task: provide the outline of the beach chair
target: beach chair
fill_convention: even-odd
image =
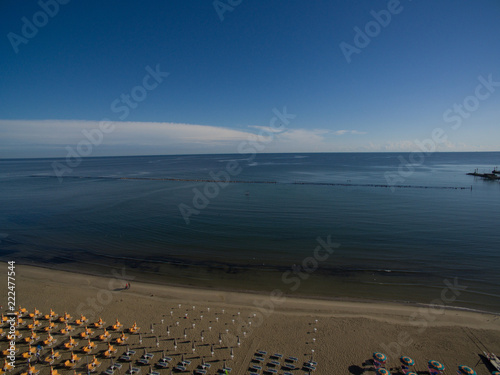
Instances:
[[[76,325],[80,326],[88,322],[88,320],[85,316],[81,315],[80,318],[81,319],[76,319],[75,322]]]
[[[90,354],[93,350],[95,347],[95,343],[91,342],[89,338],[88,340],[88,344],[84,347],[82,349],[86,354]]]
[[[117,318],[116,321],[116,322],[112,327],[113,330],[119,330],[123,328],[123,326],[118,320]]]
[[[52,309],[50,309],[50,313],[45,315],[45,319],[47,320],[52,319],[56,319],[58,317],[58,313],[57,315]]]
[[[116,343],[120,345],[125,345],[129,337],[127,337],[122,331],[122,333],[119,338],[116,339]]]
[[[113,354],[117,352],[117,348],[116,350],[112,345],[108,344],[108,350],[105,351],[104,354],[105,357],[108,358],[112,357]]]
[[[64,363],[64,367],[70,369],[68,368],[72,368],[75,367],[77,363],[75,362],[71,362],[70,360],[66,360]]]
[[[49,333],[49,334],[46,340],[44,340],[44,345],[46,346],[50,346],[54,345],[57,341],[57,339],[53,339],[55,338]]]
[[[81,360],[81,357],[78,357],[78,355],[73,353],[72,351],[71,356],[71,361],[77,363]]]
[[[94,323],[94,327],[97,328],[104,328],[102,327],[106,324],[105,323],[102,319],[101,317],[100,317],[97,322]]]
[[[280,362],[279,362],[275,360],[272,360],[268,362],[268,367],[269,365],[271,366],[278,367],[280,366]]]
[[[295,370],[296,368],[296,366],[294,364],[290,363],[285,363],[282,367],[283,370]]]
[[[57,370],[57,368],[55,371],[51,365],[50,367],[50,375],[60,375]]]
[[[21,308],[23,307],[19,306],[18,311],[18,315],[21,316],[27,313],[27,309],[25,308]]]
[[[49,319],[49,324],[43,329],[47,332],[51,331],[51,330],[56,328],[58,326],[55,323],[50,320]]]
[[[98,368],[101,364],[102,363],[98,361],[95,355],[94,354],[93,359],[92,363],[93,363],[95,368]]]
[[[129,332],[132,333],[136,333],[140,330],[140,326],[139,328],[136,323],[135,321],[133,325],[130,329],[129,327]]]
[[[35,308],[33,313],[31,313],[30,312],[29,317],[34,319],[42,315],[40,311]]]
[[[7,359],[4,360],[4,364],[2,368],[2,370],[5,372],[10,371],[15,368],[13,367],[15,366],[10,365],[10,364],[7,360]]]
[[[70,313],[69,315],[66,311],[62,316],[59,317],[59,321],[61,322],[65,322],[65,323],[69,322],[69,321],[71,318]]]
[[[127,370],[127,374],[132,375],[134,375],[140,373],[141,369],[136,367],[132,367],[131,363],[129,366],[129,369]]]
[[[33,366],[29,366],[28,371],[21,374],[22,375],[38,375],[40,371],[38,370]]]
[[[108,340],[111,336],[111,335],[105,328],[103,334],[99,336],[99,338],[101,341],[105,341]]]

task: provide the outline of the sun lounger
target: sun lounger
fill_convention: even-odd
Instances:
[[[267,352],[262,350],[259,350],[258,352],[257,350],[257,354],[261,356],[266,356],[267,354]]]
[[[136,374],[140,373],[141,369],[137,367],[131,367],[127,372],[127,374],[133,375]]]
[[[181,372],[185,372],[187,371],[186,367],[179,365],[178,364],[175,368],[175,370]]]
[[[278,353],[274,353],[276,354],[271,355],[270,358],[281,359],[283,358],[283,355]]]
[[[299,361],[298,360],[298,358],[290,356],[287,358],[286,357],[286,361],[295,362]]]
[[[271,361],[269,361],[268,365],[273,365],[271,366],[279,367],[280,365],[281,364],[277,361],[273,360]]]
[[[264,372],[265,373],[277,374],[279,372],[275,369],[271,368],[267,368]]]
[[[260,363],[264,362],[264,358],[262,357],[256,357],[251,360],[254,362]]]
[[[304,364],[303,369],[306,369],[308,371],[315,371],[316,369],[316,367],[308,364]]]

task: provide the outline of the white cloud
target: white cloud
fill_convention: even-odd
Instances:
[[[335,135],[342,135],[347,134],[362,135],[367,133],[365,132],[355,130],[339,130],[332,133]]]
[[[245,141],[260,142],[259,152],[291,152],[295,150],[314,151],[320,146],[325,146],[324,134],[328,133],[328,130],[288,129],[276,129],[266,126],[248,126],[248,130],[237,130],[218,126],[160,122],[110,122],[114,130],[108,133],[98,131],[100,123],[96,121],[74,120],[0,120],[0,157],[65,156],[66,147],[76,147],[80,141],[87,142],[88,138],[84,134],[102,134],[99,144],[93,147],[92,156],[109,155],[147,154],[151,152],[168,154],[173,153],[237,153],[239,145]]]

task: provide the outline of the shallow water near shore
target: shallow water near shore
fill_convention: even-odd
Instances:
[[[465,174],[477,168],[486,173],[498,164],[500,153],[434,153],[401,177],[401,156],[408,161],[408,154],[350,154],[265,154],[248,161],[244,155],[196,155],[94,158],[85,159],[61,181],[54,177],[51,159],[1,160],[0,179],[2,190],[0,205],[1,259],[101,274],[124,265],[139,280],[214,288],[266,291],[281,289],[284,293],[329,298],[362,298],[430,303],[440,296],[448,281],[457,280],[464,288],[452,306],[500,312],[500,264],[498,218],[500,203],[500,182],[477,179]],[[240,172],[230,176],[232,183],[206,187],[215,176],[222,176],[231,161]],[[333,251],[313,261],[319,238],[339,244]],[[387,172],[403,178],[395,189],[387,188]],[[195,207],[196,191],[205,193],[205,208]],[[187,220],[178,205],[193,209]]]

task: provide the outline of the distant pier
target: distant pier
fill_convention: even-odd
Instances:
[[[470,173],[467,173],[467,175],[476,176],[474,177],[479,177],[490,180],[500,180],[500,170],[498,170],[498,167],[496,167],[490,172],[492,173],[479,173],[477,168],[474,172]]]

